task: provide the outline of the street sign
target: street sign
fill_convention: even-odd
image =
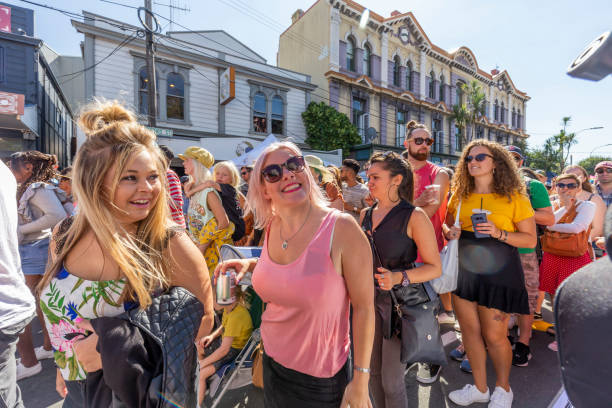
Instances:
[[[173,135],[173,131],[172,129],[168,129],[153,127],[148,127],[146,128],[154,132],[157,136],[168,137],[172,137]]]

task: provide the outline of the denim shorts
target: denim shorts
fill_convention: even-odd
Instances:
[[[41,240],[26,244],[19,245],[19,251],[21,260],[21,264],[24,275],[43,275],[45,272],[48,257],[49,237]]]

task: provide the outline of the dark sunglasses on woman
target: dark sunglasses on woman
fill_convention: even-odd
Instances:
[[[603,174],[605,172],[609,174],[612,174],[612,168],[608,168],[610,167],[606,168],[598,168],[596,171],[597,174]]]
[[[577,184],[575,183],[557,183],[556,186],[557,188],[562,189],[566,188],[570,190],[577,188]]]
[[[271,183],[275,183],[281,180],[283,175],[283,167],[289,171],[295,174],[300,173],[304,170],[305,165],[304,156],[294,156],[289,158],[286,162],[279,164],[275,164],[269,165],[264,168],[261,173],[263,177],[267,182]]]
[[[474,160],[475,160],[478,162],[482,162],[488,157],[493,158],[493,156],[485,153],[481,153],[474,156],[470,155],[466,156],[465,161],[467,162],[465,163],[469,163]]]
[[[416,145],[422,145],[424,142],[427,146],[431,146],[434,142],[434,139],[432,138],[428,138],[418,137],[412,139]]]

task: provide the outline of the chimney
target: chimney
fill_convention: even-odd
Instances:
[[[393,17],[403,14],[400,11],[396,10],[395,10],[391,12],[391,17]]]
[[[301,9],[297,9],[293,14],[291,18],[292,20],[292,24],[294,24],[300,18],[304,15],[304,11]]]
[[[496,68],[496,69],[491,70],[491,74],[494,76],[498,74],[499,74],[500,71]]]

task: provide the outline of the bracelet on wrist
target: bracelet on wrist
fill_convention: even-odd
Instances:
[[[353,369],[356,371],[368,374],[370,373],[370,369],[368,368],[364,368],[354,365]]]

